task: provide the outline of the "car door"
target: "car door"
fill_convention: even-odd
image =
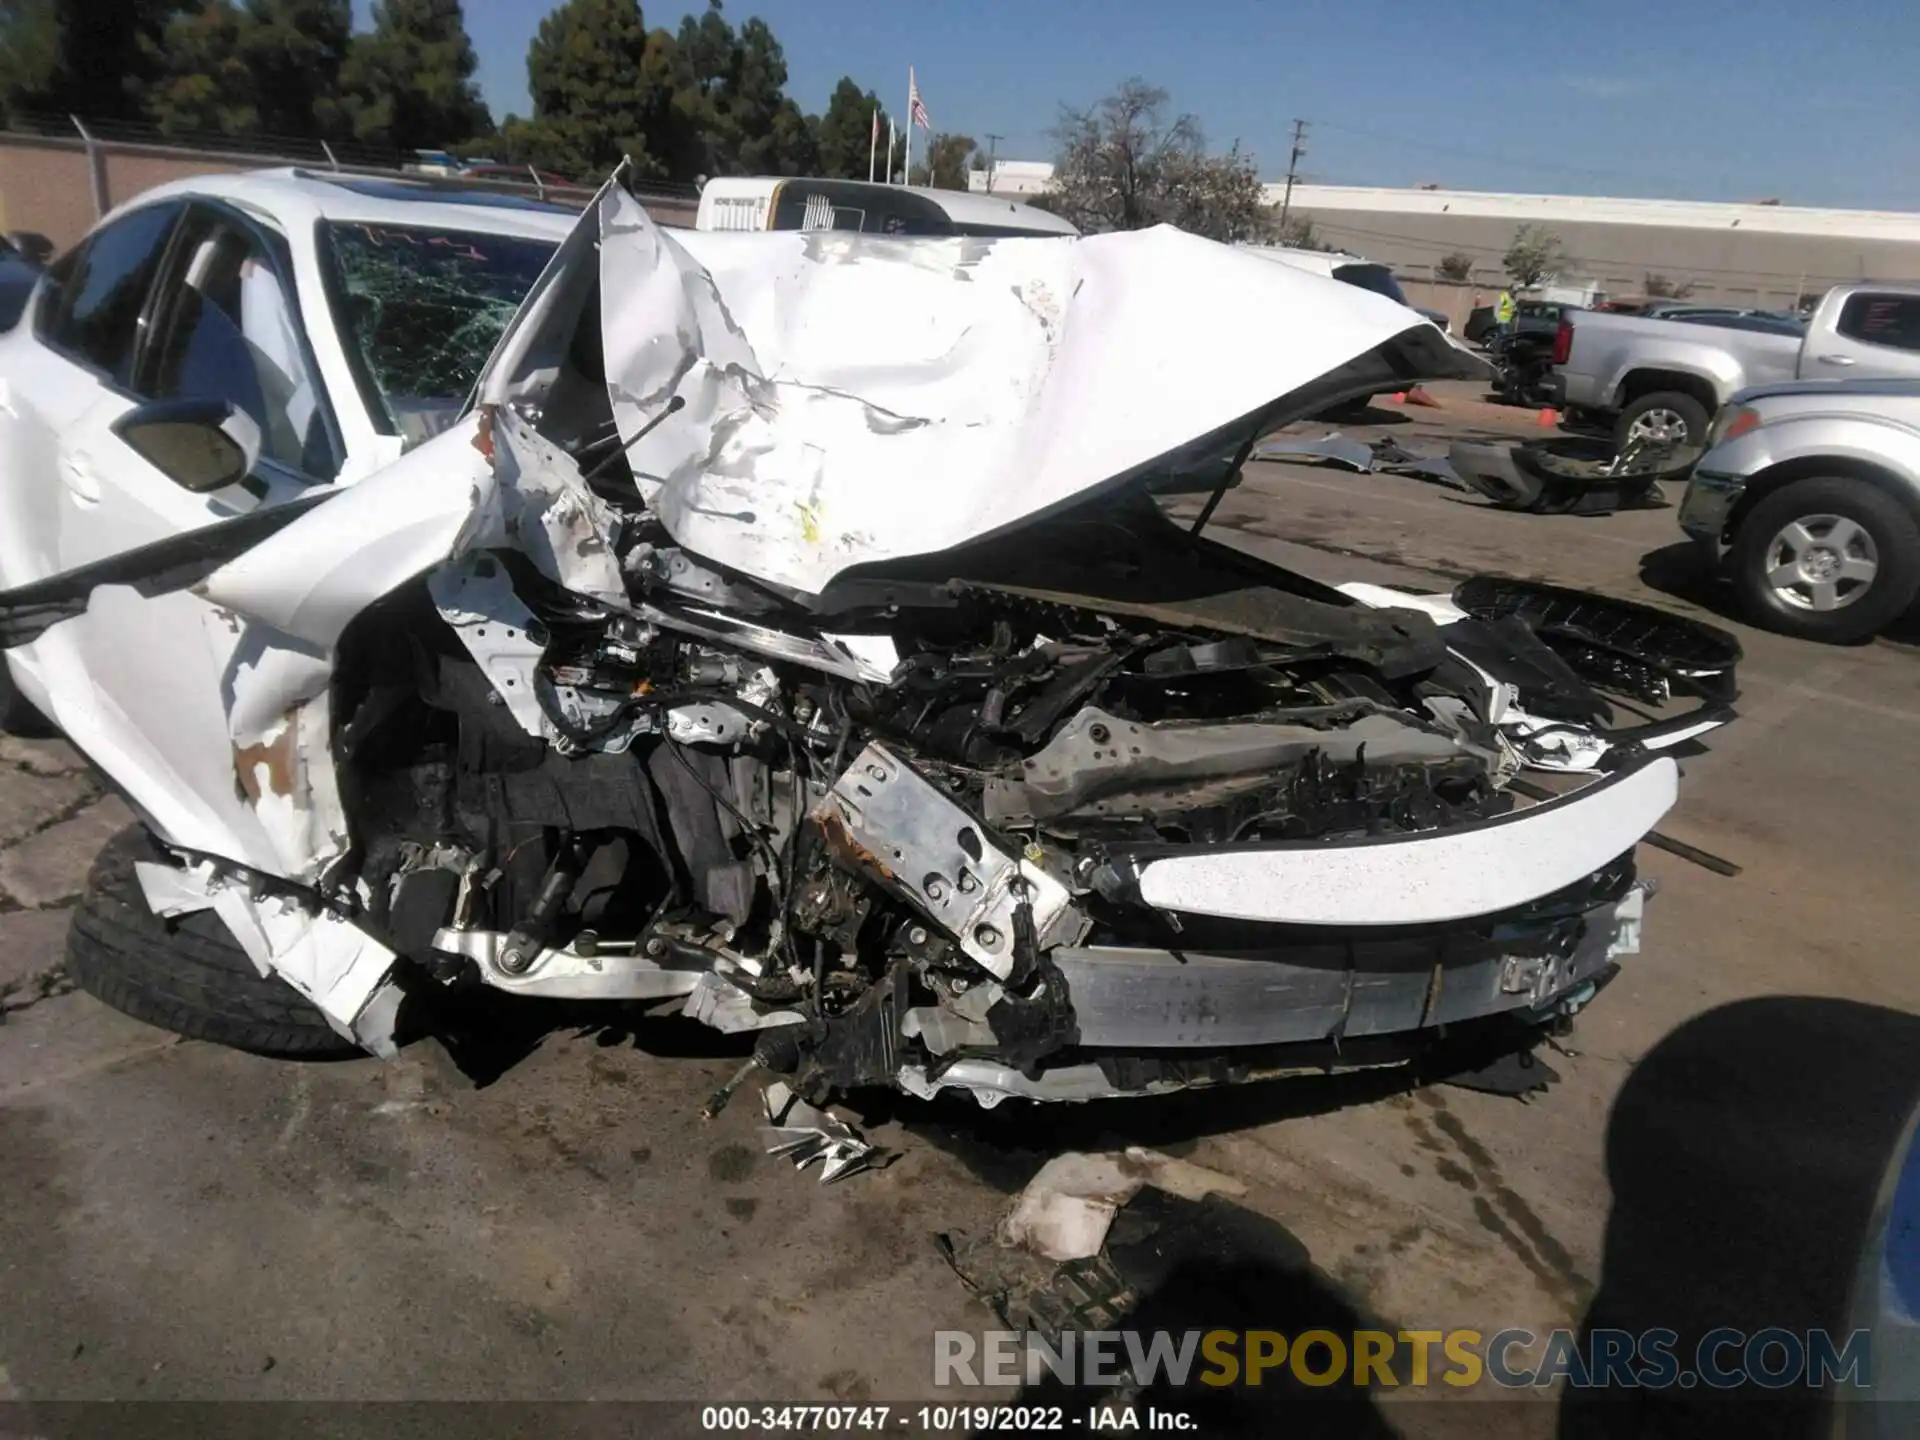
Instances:
[[[340,464],[337,432],[306,343],[288,261],[275,236],[225,206],[194,203],[175,216],[141,305],[130,351],[65,420],[59,439],[62,485],[54,558],[62,574],[300,495],[331,479]],[[47,631],[50,696],[58,722],[125,788],[172,841],[222,854],[220,839],[253,832],[259,824],[237,789],[227,710],[234,667],[247,663],[244,629],[186,589],[149,597],[126,585],[95,588],[87,612]],[[244,482],[204,494],[185,489],[121,439],[114,427],[150,401],[224,400],[251,417],[261,434],[261,458]]]
[[[1891,291],[1858,290],[1845,297],[1830,331],[1817,324],[1809,330],[1802,373],[1805,378],[1920,378],[1920,294]]]

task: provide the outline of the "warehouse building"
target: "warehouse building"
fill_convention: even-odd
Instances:
[[[1558,237],[1571,259],[1562,278],[1593,281],[1613,297],[1642,295],[1652,274],[1691,288],[1691,297],[1765,308],[1791,308],[1798,297],[1850,279],[1920,280],[1920,214],[1786,206],[1776,202],[1724,203],[1295,184],[1291,209],[1312,219],[1315,240],[1366,255],[1411,278],[1432,277],[1443,258],[1457,253],[1472,259],[1472,281],[1496,287],[1504,278],[1502,259],[1520,225],[1542,225]],[[1270,184],[1269,199],[1278,205],[1284,186]]]
[[[1463,255],[1473,264],[1469,284],[1495,289],[1506,282],[1502,260],[1520,225],[1542,225],[1559,237],[1570,260],[1562,279],[1592,282],[1614,298],[1644,295],[1649,276],[1659,276],[1698,299],[1783,310],[1839,281],[1864,279],[1920,281],[1920,214],[1788,206],[1774,201],[1727,203],[1300,184],[1294,186],[1290,210],[1311,219],[1316,240],[1389,265],[1404,279],[1438,279],[1441,260]],[[1041,162],[1000,161],[991,188],[1013,194],[1038,194],[1050,183],[1052,167]],[[1265,189],[1277,208],[1285,186],[1272,182]],[[974,188],[987,189],[985,172],[973,173]]]

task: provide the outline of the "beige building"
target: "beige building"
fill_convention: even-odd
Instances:
[[[1788,206],[1769,202],[1745,204],[1295,184],[1291,208],[1311,218],[1316,239],[1387,263],[1406,278],[1430,277],[1442,258],[1455,252],[1472,258],[1474,281],[1497,286],[1504,277],[1501,261],[1519,226],[1533,223],[1553,231],[1572,258],[1567,279],[1591,279],[1616,298],[1643,294],[1649,273],[1692,286],[1692,297],[1767,308],[1789,308],[1798,296],[1847,279],[1920,280],[1920,214]],[[1269,184],[1268,197],[1277,204],[1284,186]]]
[[[1790,308],[1802,293],[1817,293],[1835,282],[1860,279],[1920,280],[1920,213],[1823,209],[1766,202],[1742,204],[1449,190],[1295,184],[1290,208],[1313,221],[1315,239],[1390,265],[1405,280],[1434,278],[1442,258],[1458,253],[1472,260],[1471,283],[1490,288],[1506,283],[1502,260],[1519,226],[1536,223],[1554,232],[1571,258],[1565,279],[1594,282],[1615,298],[1642,295],[1650,273],[1692,288],[1692,297],[1764,308]],[[996,166],[993,189],[1019,195],[1041,192],[1050,184],[1052,167],[1044,162],[1002,161]],[[1266,185],[1269,201],[1278,207],[1285,186],[1277,182]],[[974,188],[986,189],[984,172],[974,172]]]

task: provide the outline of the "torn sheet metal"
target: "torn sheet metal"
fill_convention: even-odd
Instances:
[[[533,613],[519,597],[505,568],[491,554],[468,555],[436,569],[428,576],[428,591],[440,614],[474,660],[510,714],[528,734],[550,739],[555,733],[539,704],[536,673],[546,647]]]
[[[402,993],[393,976],[396,954],[352,923],[330,913],[311,911],[292,898],[277,895],[251,896],[237,882],[219,881],[209,890],[213,908],[263,976],[277,974],[313,1002],[338,1033],[383,1059],[397,1055],[395,1029]]]
[[[814,1163],[820,1163],[822,1185],[866,1169],[879,1168],[887,1157],[850,1125],[799,1098],[785,1082],[775,1081],[766,1088],[764,1100],[768,1126],[761,1132],[767,1154],[790,1159],[797,1169],[804,1170]]]
[[[628,594],[613,547],[618,522],[610,507],[585,485],[577,462],[508,407],[492,412],[495,475],[500,484],[494,493],[505,538],[543,573],[572,592],[620,606],[628,604]]]
[[[1377,472],[1412,476],[1433,481],[1449,488],[1469,493],[1472,488],[1464,482],[1446,457],[1425,455],[1406,449],[1390,436],[1374,443],[1372,468]]]
[[[1336,431],[1326,435],[1314,437],[1285,435],[1273,437],[1256,447],[1252,453],[1253,459],[1272,460],[1330,461],[1361,473],[1374,469],[1374,446]]]
[[[830,232],[748,236],[660,231],[631,196],[610,190],[598,202],[603,343],[610,401],[638,480],[677,540],[699,555],[795,593],[814,596],[852,566],[937,552],[1015,525],[1113,482],[1196,472],[1238,449],[1252,424],[1285,424],[1288,397],[1377,352],[1393,351],[1408,370],[1429,376],[1478,374],[1480,365],[1394,302],[1168,228],[1070,241],[953,239],[902,242]],[[489,375],[480,385],[483,399],[508,394],[514,377]],[[661,418],[674,396],[685,408]],[[1377,363],[1354,386],[1373,384]]]
[[[349,623],[376,601],[460,551],[499,542],[490,417],[477,413],[292,523],[208,576],[197,592],[217,606],[298,639],[316,653],[331,654]]]
[[[211,908],[214,900],[210,890],[216,873],[210,863],[203,861],[189,867],[146,861],[135,862],[135,878],[151,911],[162,918],[172,918]]]
[[[346,853],[351,839],[333,760],[330,698],[325,689],[255,733],[234,738],[234,768],[240,791],[250,803],[279,863],[274,872],[307,883],[317,882],[332,863]]]

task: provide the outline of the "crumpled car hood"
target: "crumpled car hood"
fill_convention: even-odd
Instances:
[[[1108,487],[1134,482],[1205,487],[1225,479],[1246,440],[1336,400],[1429,378],[1481,376],[1485,366],[1393,301],[1169,228],[1077,239],[894,240],[831,232],[748,235],[662,231],[629,194],[610,185],[581,222],[597,226],[602,338],[609,397],[636,476],[670,532],[687,549],[800,597],[817,596],[847,570],[935,553],[1005,530]],[[588,246],[569,243],[559,266],[591,264]]]

